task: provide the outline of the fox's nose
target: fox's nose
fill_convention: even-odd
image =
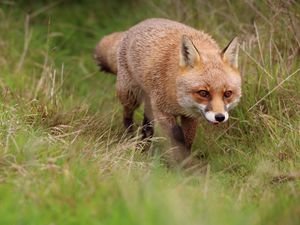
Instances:
[[[215,115],[215,120],[219,122],[220,122],[224,121],[225,117],[226,116],[220,113],[219,113]]]

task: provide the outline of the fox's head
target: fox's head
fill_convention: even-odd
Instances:
[[[227,121],[229,116],[228,111],[234,107],[238,103],[241,96],[241,77],[238,68],[238,41],[236,37],[230,42],[224,50],[220,52],[212,48],[205,48],[202,53],[194,44],[191,39],[184,35],[182,38],[179,59],[180,73],[177,78],[176,83],[177,98],[179,103],[184,109],[186,113],[191,116],[199,116],[199,114],[203,114],[208,121],[214,123],[219,123]]]

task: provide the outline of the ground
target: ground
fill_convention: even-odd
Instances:
[[[300,224],[300,34],[300,3],[295,1],[200,1],[161,0],[93,1],[35,1],[0,1],[0,224],[178,224],[230,224]],[[162,17],[180,21],[211,34],[222,47],[237,34],[241,38],[241,45],[239,63],[243,78],[243,96],[239,106],[234,109],[229,122],[222,126],[212,126],[205,121],[201,120],[193,150],[201,159],[201,168],[193,173],[179,168],[169,168],[163,158],[164,147],[160,143],[164,139],[157,136],[151,153],[137,151],[138,137],[130,139],[123,135],[122,110],[115,94],[115,76],[100,72],[92,58],[93,49],[101,37],[112,32],[125,30],[143,19],[152,17]],[[143,114],[141,110],[136,113],[136,119],[140,122]]]

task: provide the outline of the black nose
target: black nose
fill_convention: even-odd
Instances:
[[[215,117],[216,121],[220,122],[224,121],[225,117],[223,114],[219,113],[220,114],[216,114]]]

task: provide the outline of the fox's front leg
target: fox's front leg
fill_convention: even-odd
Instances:
[[[181,125],[185,140],[185,144],[188,150],[191,150],[192,145],[195,137],[196,136],[196,132],[198,124],[198,119],[196,118],[191,118],[183,116],[181,118]]]
[[[165,132],[170,138],[171,139],[172,151],[173,156],[176,161],[181,161],[185,159],[190,155],[190,151],[187,147],[184,133],[180,125],[177,124],[175,116],[171,115],[172,114],[165,113],[158,110],[154,110],[154,113],[155,121],[157,121]]]

